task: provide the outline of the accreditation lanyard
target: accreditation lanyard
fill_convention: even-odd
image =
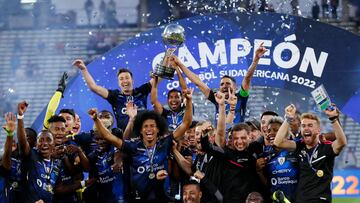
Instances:
[[[318,171],[313,167],[312,162],[314,154],[316,153],[319,146],[319,145],[318,143],[312,152],[310,158],[308,153],[306,153],[306,154],[309,165],[314,172]]]

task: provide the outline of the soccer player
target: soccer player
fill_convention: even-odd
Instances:
[[[39,133],[35,150],[31,149],[28,142],[26,138],[23,117],[28,105],[25,101],[18,104],[18,126],[17,133],[19,142],[20,150],[22,154],[25,177],[23,190],[22,193],[22,202],[27,202],[32,203],[41,200],[45,202],[52,202],[54,193],[59,176],[62,171],[63,165],[62,161],[52,158],[52,152],[55,147],[55,142],[52,134],[48,131],[43,131]]]
[[[334,104],[331,109],[326,109],[325,113],[328,117],[332,125],[336,138],[335,142],[323,141],[319,139],[321,129],[320,126],[320,120],[318,116],[312,113],[303,113],[301,116],[301,128],[300,126],[301,135],[303,139],[299,141],[287,140],[288,130],[291,122],[293,122],[296,115],[296,106],[292,104],[285,108],[285,114],[286,122],[283,122],[274,140],[274,145],[280,148],[295,151],[300,158],[299,181],[297,191],[296,202],[304,202],[311,203],[328,202],[332,202],[331,191],[331,183],[333,176],[333,170],[335,157],[340,153],[347,143],[347,139],[339,122],[339,111]]]
[[[5,114],[6,126],[5,125],[4,129],[6,132],[6,138],[3,155],[1,159],[0,172],[0,202],[2,203],[6,203],[8,199],[7,198],[6,184],[9,177],[12,163],[11,159],[12,149],[13,137],[16,126],[15,123],[16,119],[15,115],[11,112],[9,112]]]
[[[279,149],[273,145],[276,134],[283,122],[281,118],[277,116],[273,116],[269,121],[267,125],[268,126],[268,130],[265,136],[264,143],[264,148],[263,152],[262,157],[257,160],[259,177],[263,178],[264,184],[269,188],[271,193],[270,195],[277,191],[282,191],[287,199],[291,202],[295,202],[296,190],[298,182],[298,171],[299,173],[297,155],[293,152],[283,149]],[[268,199],[268,197],[264,199]]]
[[[147,110],[147,97],[151,90],[153,79],[137,88],[133,88],[134,81],[133,76],[131,71],[127,69],[120,69],[117,74],[120,89],[110,90],[96,84],[93,78],[82,60],[78,59],[73,62],[73,64],[80,69],[83,76],[90,90],[107,100],[111,104],[117,123],[117,127],[123,130],[126,128],[129,118],[126,112],[126,104],[130,101],[134,103],[137,106],[138,110]]]
[[[253,61],[244,77],[239,92],[235,93],[237,88],[236,85],[236,81],[233,77],[226,75],[223,76],[220,81],[219,91],[225,94],[227,100],[232,102],[233,100],[235,103],[235,105],[226,105],[227,117],[227,123],[236,123],[243,122],[245,117],[246,105],[248,99],[251,79],[253,75],[257,65],[260,59],[267,50],[261,45],[256,51]],[[198,76],[181,63],[179,59],[175,57],[175,62],[189,79],[196,85],[205,96],[209,100],[216,106],[216,115],[215,117],[218,121],[218,105],[216,101],[214,91],[209,88]],[[231,95],[235,95],[235,97],[231,97]]]
[[[158,84],[159,78],[155,76],[154,80],[154,84],[152,87],[150,96],[152,105],[153,105],[154,111],[160,114],[165,118],[167,122],[169,127],[169,131],[173,131],[181,124],[185,112],[185,108],[182,95],[180,90],[176,89],[172,89],[168,92],[167,96],[167,100],[168,108],[163,107],[163,106],[158,100]],[[180,71],[178,66],[174,66],[177,73],[179,80],[180,85],[182,89],[183,90],[187,89],[187,86],[185,81]],[[174,56],[168,59],[170,60],[174,60]]]
[[[92,118],[101,136],[130,157],[131,161],[131,178],[133,186],[134,186],[133,191],[137,193],[140,202],[155,202],[157,199],[155,190],[152,186],[156,181],[155,179],[157,171],[162,170],[167,170],[168,157],[170,153],[173,139],[177,140],[184,135],[186,129],[190,126],[192,119],[192,90],[188,89],[184,91],[184,96],[186,99],[186,109],[182,124],[170,135],[165,137],[167,129],[165,120],[158,114],[150,110],[136,116],[134,123],[134,132],[141,139],[125,141],[111,134],[102,124],[98,118],[96,109],[89,110],[89,114]]]

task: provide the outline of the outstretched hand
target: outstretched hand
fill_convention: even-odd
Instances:
[[[334,103],[332,103],[331,106],[330,106],[324,111],[325,113],[329,118],[334,117],[338,117],[340,113],[339,109],[338,109]]]
[[[66,82],[68,78],[68,76],[67,72],[64,72],[60,79],[58,83],[58,87],[57,91],[59,91],[63,93],[66,87]]]
[[[10,112],[6,113],[5,116],[6,126],[3,126],[3,129],[9,133],[13,133],[15,130],[16,126],[15,121],[16,123],[16,117],[14,113]]]
[[[94,120],[98,117],[98,113],[96,108],[91,108],[88,112],[88,113],[93,120]]]
[[[260,59],[268,50],[263,46],[264,42],[262,42],[258,48],[255,53],[255,59]]]
[[[218,90],[215,94],[215,98],[216,102],[220,105],[224,105],[225,103],[225,94],[219,91]]]
[[[137,106],[132,102],[128,102],[126,105],[126,113],[129,117],[130,119],[134,119],[136,117],[137,113]]]
[[[296,114],[296,108],[294,104],[291,104],[285,108],[285,115],[290,116],[288,117],[294,118]]]
[[[235,95],[234,91],[231,91],[229,87],[228,90],[228,95],[229,95],[228,99],[225,100],[229,105],[235,107],[237,103],[237,97]]]
[[[28,106],[28,103],[25,101],[23,101],[19,103],[18,106],[18,113],[21,117],[26,111]]]
[[[183,95],[186,99],[191,100],[192,99],[192,95],[194,91],[194,89],[192,88],[188,88],[182,91]]]
[[[85,70],[86,68],[86,66],[83,60],[79,59],[76,59],[72,64],[73,65],[80,69],[81,70]]]

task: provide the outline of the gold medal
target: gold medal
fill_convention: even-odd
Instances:
[[[154,179],[156,175],[154,174],[156,173],[150,173],[149,175],[149,179]]]
[[[321,176],[322,178],[324,174],[323,170],[317,170],[316,175],[321,178]]]
[[[51,184],[47,184],[46,186],[46,190],[51,193],[53,192],[53,189]]]

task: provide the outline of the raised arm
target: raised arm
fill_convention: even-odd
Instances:
[[[175,140],[181,139],[179,138],[183,136],[185,136],[184,135],[186,131],[190,126],[192,122],[193,112],[192,99],[193,89],[185,89],[187,90],[183,90],[183,94],[186,100],[186,106],[185,113],[183,118],[183,122],[177,127],[173,133],[173,136]]]
[[[106,140],[116,147],[120,149],[121,148],[123,144],[123,140],[119,138],[114,135],[106,128],[104,126],[98,117],[97,109],[93,108],[89,110],[88,113],[93,120],[100,136],[104,139]]]
[[[58,83],[58,87],[48,104],[44,120],[43,125],[43,129],[45,130],[49,128],[49,124],[48,121],[55,113],[59,105],[61,99],[65,90],[66,86],[66,81],[68,77],[67,73],[65,72],[64,72]]]
[[[347,144],[347,140],[344,132],[339,122],[339,115],[340,113],[338,109],[334,104],[333,106],[333,110],[328,109],[324,111],[327,115],[332,124],[332,125],[336,139],[332,144],[332,147],[335,154],[339,154],[346,145]]]
[[[30,153],[30,146],[27,140],[25,131],[23,118],[28,106],[27,102],[25,101],[18,103],[18,118],[17,116],[18,122],[17,133],[20,150],[24,156],[28,156]]]
[[[233,124],[235,118],[236,110],[237,98],[235,94],[235,92],[231,92],[230,87],[228,90],[229,94],[229,98],[225,101],[230,105],[230,110],[226,116],[226,124]]]
[[[173,141],[172,152],[174,156],[176,161],[181,169],[188,175],[190,176],[192,174],[191,165],[192,164],[191,161],[187,160],[179,151],[178,149],[178,145],[176,141]]]
[[[78,146],[74,145],[68,145],[66,148],[68,154],[77,154],[79,158],[81,166],[84,171],[89,171],[90,169],[90,164],[88,159],[82,150]],[[74,164],[73,162],[72,164]]]
[[[125,140],[130,139],[133,131],[133,127],[135,118],[137,114],[137,106],[132,102],[128,102],[126,106],[126,113],[129,117],[129,120],[127,125],[124,131],[123,138]]]
[[[219,106],[219,115],[217,125],[216,133],[215,138],[215,142],[218,146],[223,147],[225,146],[225,133],[226,121],[225,116],[226,118],[225,105],[225,94],[219,91],[215,94],[215,99]]]
[[[78,59],[73,62],[73,65],[80,69],[83,76],[90,90],[94,92],[100,96],[106,99],[107,98],[109,93],[107,89],[96,84],[93,78],[88,71],[86,66],[84,62],[82,60]]]
[[[248,70],[242,81],[242,86],[243,90],[248,91],[250,88],[251,79],[252,79],[254,72],[256,69],[258,63],[260,59],[264,54],[267,50],[263,47],[263,43],[261,43],[258,49],[257,49],[253,60],[252,63],[248,69]]]
[[[289,126],[290,128],[289,122],[295,121],[294,120],[296,113],[296,109],[295,105],[291,104],[285,108],[285,120],[280,127],[278,131],[274,140],[274,145],[279,148],[284,149],[286,149],[290,151],[295,151],[296,147],[296,143],[294,141],[287,139],[287,137],[289,133]]]
[[[187,85],[185,80],[180,70],[180,68],[175,61],[176,61],[175,57],[174,55],[173,61],[174,59],[174,64],[176,73],[177,73],[179,80],[179,84],[182,90],[183,90],[187,89]]]
[[[211,90],[196,74],[191,71],[175,56],[175,62],[180,68],[191,82],[193,82],[200,90],[205,96],[206,97],[208,98]]]
[[[160,114],[162,114],[163,110],[163,107],[161,103],[159,102],[158,97],[158,80],[159,80],[157,76],[154,76],[154,80],[151,90],[150,96],[150,100],[155,112],[156,112]]]
[[[16,117],[13,112],[9,112],[5,114],[6,126],[3,127],[7,134],[4,149],[4,151],[1,162],[3,167],[7,170],[10,170],[11,168],[11,157],[12,147],[13,137],[16,125],[15,126]]]

